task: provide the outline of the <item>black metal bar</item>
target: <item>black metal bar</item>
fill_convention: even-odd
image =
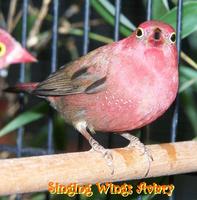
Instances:
[[[115,0],[115,20],[114,35],[114,41],[118,41],[119,39],[119,35],[120,23],[120,19],[121,5],[121,0]]]
[[[147,0],[147,18],[146,16],[147,21],[152,19],[152,0]]]
[[[114,40],[115,42],[119,40],[120,30],[120,21],[121,5],[121,0],[115,0],[115,9],[114,24]],[[113,139],[113,135],[111,134],[109,134],[108,139],[108,148],[111,148]],[[111,196],[110,198],[111,194],[109,193],[108,192],[105,199],[111,199]]]
[[[22,13],[22,46],[25,47],[26,45],[26,41],[27,27],[27,23],[28,5],[28,0],[23,0]],[[24,127],[20,127],[17,132],[17,137],[16,142],[17,148],[17,157],[21,157],[22,153],[22,144],[24,131]],[[20,66],[19,82],[24,82],[25,80],[25,65],[23,62]],[[20,112],[22,112],[24,108],[24,96],[23,94],[19,94],[19,100],[20,108]],[[20,200],[21,199],[21,195],[19,193],[16,197],[16,200]]]
[[[137,197],[137,200],[142,200],[142,195],[141,195]]]
[[[47,154],[47,151],[45,149],[37,148],[31,148],[29,147],[25,148],[25,147],[21,149],[21,156],[25,155],[26,156],[32,156],[43,155]],[[0,147],[0,151],[6,151],[10,153],[17,154],[17,150],[18,152],[17,148],[12,146],[8,145],[1,144]]]
[[[23,0],[22,9],[22,41],[22,46],[25,47],[26,45],[26,41],[27,27],[27,23],[28,5],[28,0]],[[22,144],[24,129],[24,127],[20,127],[17,132],[17,138],[16,142],[17,146],[17,157],[19,157],[21,156]],[[20,65],[19,80],[19,82],[24,82],[25,80],[25,65],[24,63]],[[24,98],[23,94],[21,94],[19,95],[20,111],[23,111],[24,105]]]
[[[54,152],[53,147],[53,126],[54,128],[53,123],[53,116],[52,118],[53,114],[53,110],[52,112],[51,107],[49,111],[48,126],[48,131],[47,146],[47,152],[48,154],[52,154]]]
[[[58,32],[58,22],[59,4],[59,0],[53,0],[53,15],[52,32],[52,43],[51,50],[52,48],[51,65],[51,73],[56,71],[57,67],[57,50]],[[50,154],[54,152],[53,145],[53,112],[51,108],[49,112],[48,127],[48,139],[47,143],[48,149],[48,154]]]
[[[114,23],[114,41],[118,41],[119,40],[120,28],[120,21],[121,5],[121,1],[123,0],[115,0],[115,8]],[[112,145],[111,145],[113,142],[113,135],[111,134],[109,134],[108,139],[108,148],[111,148]],[[109,198],[109,196],[106,197]]]
[[[183,0],[179,0],[178,3],[177,14],[177,18],[176,35],[176,43],[178,54],[178,64],[180,63],[180,59],[181,43],[181,39],[182,23],[182,14]],[[178,94],[175,102],[175,107],[172,120],[171,135],[171,142],[175,142],[176,140],[177,131],[178,119],[178,115],[179,101],[179,97]]]
[[[142,128],[141,129],[141,139],[144,143],[145,141],[148,142],[150,135],[150,128],[148,124],[147,126],[146,126]],[[146,20],[148,21],[152,19],[152,0],[147,0],[147,7],[146,5],[147,9],[146,9],[147,11]],[[142,198],[141,194],[137,199],[139,200],[143,199]]]
[[[150,20],[152,19],[152,7],[153,1],[151,0],[147,0],[147,14],[146,18],[148,22]],[[142,136],[144,141],[148,142],[150,137],[150,126],[148,125],[142,129],[142,135],[144,136]]]
[[[171,142],[175,142],[176,140],[177,133],[178,117],[179,102],[179,98],[177,95],[175,102],[175,104],[173,114],[171,128],[171,133],[170,140]]]
[[[89,37],[90,23],[89,25],[90,17],[90,0],[85,0],[84,9],[84,21],[83,32],[84,30],[83,37],[83,50],[82,54],[85,55],[88,53],[89,47]],[[84,139],[81,134],[79,134],[78,139],[78,150],[82,150],[83,146],[83,141]],[[78,197],[77,197],[78,199],[80,198]]]
[[[83,55],[87,54],[89,46],[89,32],[90,26],[89,28],[90,14],[90,0],[85,0],[84,16],[84,28],[83,43]]]
[[[53,16],[52,33],[52,50],[51,67],[51,72],[52,72],[56,71],[57,67],[57,49],[58,33],[58,21],[59,5],[59,0],[53,0]]]
[[[150,137],[150,126],[148,125],[142,128],[141,129],[141,137],[140,137],[142,142],[148,142]],[[147,14],[146,19],[147,21],[152,19],[152,0],[147,0],[147,7],[146,11],[147,9]]]
[[[23,0],[22,9],[22,41],[22,46],[25,47],[26,45],[27,26],[27,22],[28,8],[28,0]],[[20,127],[17,131],[16,148],[16,153],[17,157],[21,157],[22,153],[22,144],[24,131],[24,127]],[[25,65],[24,63],[20,65],[19,80],[21,83],[25,81]],[[24,96],[23,94],[19,94],[19,100],[20,108],[20,112],[22,112],[24,108]],[[16,200],[20,200],[21,199],[21,195],[17,195],[16,198]]]
[[[177,11],[177,15],[176,32],[176,43],[178,54],[178,66],[180,63],[180,58],[181,44],[181,40],[182,22],[182,14],[183,4],[183,0],[179,0],[178,2]],[[177,133],[178,120],[179,112],[179,96],[178,94],[175,101],[175,105],[172,119],[171,134],[171,142],[175,142],[176,141]],[[174,176],[170,176],[169,179],[169,181],[172,185],[174,182]],[[172,196],[169,197],[169,200],[173,200],[175,199],[175,195],[173,192]]]

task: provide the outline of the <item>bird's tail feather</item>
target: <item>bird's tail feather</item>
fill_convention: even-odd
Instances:
[[[5,89],[4,88],[4,92],[15,93],[21,93],[19,92],[31,94],[36,88],[38,84],[39,83],[19,83],[14,86],[9,87]]]

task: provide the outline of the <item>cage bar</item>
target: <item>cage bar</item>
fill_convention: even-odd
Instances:
[[[182,23],[182,14],[183,0],[179,0],[178,2],[177,11],[177,17],[176,34],[176,43],[178,54],[178,64],[180,63],[180,59],[181,43],[181,39]],[[178,94],[175,102],[175,106],[172,119],[171,134],[171,142],[175,142],[176,141],[177,131],[178,120],[179,110],[178,112],[179,106],[179,96]]]
[[[83,32],[83,46],[82,55],[86,55],[88,53],[89,49],[89,38],[90,22],[90,0],[85,0],[84,7],[84,15]],[[79,151],[82,150],[83,146],[83,142],[84,138],[79,132],[78,137],[78,146],[77,146]]]
[[[23,11],[22,16],[22,31],[22,46],[25,47],[26,45],[27,26],[27,22],[28,6],[28,0],[23,0],[22,11]],[[21,157],[22,143],[23,139],[24,127],[20,127],[17,132],[17,137],[16,141],[17,147],[17,157]],[[25,65],[23,62],[20,66],[19,78],[19,82],[21,82],[21,83],[25,81]],[[21,112],[22,112],[24,108],[24,98],[23,94],[19,94],[20,113]]]
[[[176,34],[176,43],[178,54],[178,66],[180,63],[180,58],[181,44],[181,40],[182,22],[182,16],[183,4],[183,0],[178,0],[177,11]],[[173,142],[175,142],[176,141],[177,133],[178,120],[179,114],[179,95],[178,93],[175,102],[175,104],[172,118],[171,129],[170,133],[171,133],[170,141]],[[170,183],[174,184],[174,176],[170,176],[169,179]],[[169,200],[173,200],[175,199],[175,195],[173,192],[172,196],[169,197]]]
[[[147,18],[146,16],[147,21],[152,19],[152,0],[147,0]]]
[[[83,40],[83,55],[87,54],[88,53],[89,45],[89,31],[90,27],[89,23],[90,19],[90,0],[85,0],[84,15],[84,24],[83,31],[84,29]]]
[[[59,0],[53,0],[53,15],[52,32],[52,42],[51,51],[52,49],[51,55],[52,53],[51,62],[51,73],[55,72],[57,68],[57,50],[58,32],[58,16],[59,8],[58,10],[59,4]],[[48,154],[50,154],[54,152],[53,145],[54,147],[53,140],[53,111],[50,107],[49,113],[48,126],[48,136],[47,140]]]
[[[118,41],[119,39],[119,35],[120,23],[120,19],[121,5],[121,0],[115,0],[115,19],[114,34],[114,41]]]

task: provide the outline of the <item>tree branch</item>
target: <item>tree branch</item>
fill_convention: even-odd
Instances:
[[[139,154],[138,150],[129,150],[125,148],[112,149],[114,168],[114,174],[112,175],[109,167],[107,166],[105,161],[99,153],[90,151],[84,152],[71,153],[51,155],[33,157],[19,158],[1,160],[0,163],[1,168],[0,173],[0,195],[31,192],[47,190],[49,181],[57,182],[62,184],[77,183],[86,183],[109,182],[144,178],[145,173],[147,172],[148,162],[147,157]],[[197,152],[197,141],[191,141],[187,142],[182,142],[151,145],[147,146],[151,152],[154,160],[151,164],[150,172],[147,177],[152,177],[161,176],[184,173],[193,172],[197,171],[197,157],[195,152]]]

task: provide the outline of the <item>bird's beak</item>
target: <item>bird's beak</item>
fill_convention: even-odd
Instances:
[[[164,43],[164,39],[162,35],[162,32],[160,28],[155,28],[152,35],[150,36],[149,41],[151,43],[155,46],[158,46]]]
[[[11,52],[12,53],[8,56],[7,61],[10,64],[22,63],[37,62],[37,59],[33,56],[25,49],[23,48],[19,45]]]
[[[33,62],[37,62],[37,59],[33,56],[25,49],[21,47],[20,48],[18,54],[20,56],[17,56],[14,62],[17,63],[26,63]]]
[[[37,62],[37,59],[28,52],[27,50],[23,49],[22,50],[22,62],[26,63],[33,62]]]
[[[153,33],[153,39],[156,41],[160,41],[162,36],[162,32],[160,28],[156,28]]]

